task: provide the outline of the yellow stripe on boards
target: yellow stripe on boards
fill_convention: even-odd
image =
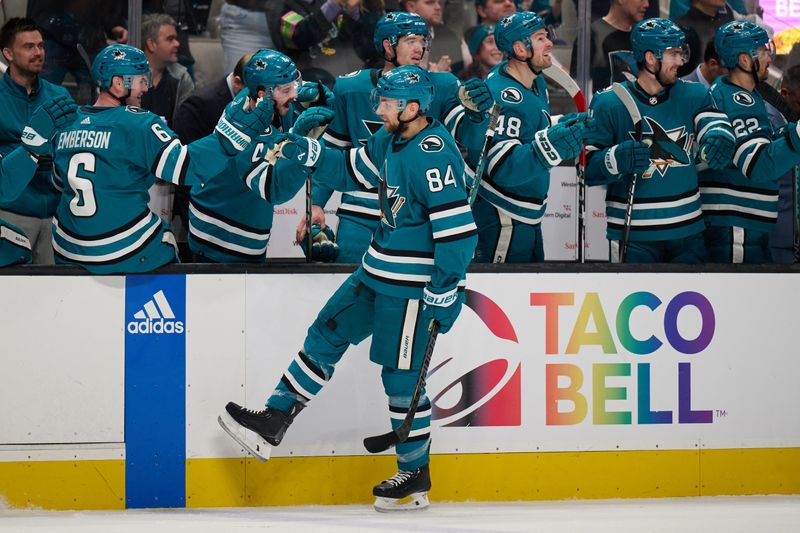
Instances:
[[[125,509],[125,460],[83,460],[81,461],[52,461],[0,462],[0,501],[12,508],[38,508],[50,510],[108,510]]]
[[[573,499],[628,498],[766,494],[800,494],[800,448],[758,448],[754,449],[591,452],[560,452],[433,455],[431,466],[433,489],[430,496],[433,501],[519,501]],[[366,504],[374,501],[370,491],[374,485],[396,472],[394,455],[366,456],[276,457],[265,463],[250,458],[192,459],[186,461],[186,507],[215,507],[350,504]],[[50,509],[54,510],[123,509],[125,504],[125,462],[121,460],[0,462],[0,507]]]

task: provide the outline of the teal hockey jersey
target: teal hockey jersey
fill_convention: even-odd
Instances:
[[[351,148],[345,152],[327,147],[315,173],[315,181],[323,181],[334,190],[378,190],[381,220],[357,274],[361,282],[377,292],[399,298],[421,299],[426,283],[438,293],[464,286],[465,271],[475,251],[477,230],[467,201],[464,177],[464,163],[456,144],[445,127],[437,121],[429,119],[429,125],[411,139],[405,140],[382,129],[370,138],[365,146]]]
[[[150,243],[163,240],[167,242],[171,236],[160,219],[148,209],[149,191],[156,178],[178,185],[191,185],[221,173],[228,161],[219,139],[213,134],[185,146],[160,118],[148,111],[131,106],[109,107],[86,106],[79,109],[74,124],[60,131],[54,140],[54,179],[64,187],[53,224],[53,242],[56,258],[63,262],[79,264],[96,273],[115,272],[120,264],[142,252]]]
[[[739,227],[757,231],[770,232],[777,219],[778,193],[778,178],[800,162],[800,153],[793,150],[785,137],[772,129],[762,97],[755,91],[749,91],[734,84],[726,76],[717,80],[709,90],[715,108],[728,116],[736,138],[736,146],[731,166],[721,170],[706,169],[700,172],[702,207],[707,223],[714,226]]]
[[[51,83],[39,77],[33,91],[29,95],[25,88],[16,83],[7,71],[0,79],[0,143],[0,177],[15,181],[14,187],[23,187],[23,190],[15,194],[7,188],[5,193],[13,197],[0,200],[0,208],[20,215],[38,218],[49,218],[54,214],[61,192],[51,183],[52,162],[50,158],[41,158],[38,166],[21,145],[21,134],[33,114],[39,106],[59,96],[69,97],[69,93],[63,87]]]
[[[334,105],[335,117],[323,136],[327,146],[342,149],[364,146],[370,137],[383,127],[383,122],[373,109],[370,96],[382,71],[374,69],[365,69],[338,77],[333,90],[335,95]],[[434,84],[434,99],[426,115],[440,121],[454,137],[465,145],[473,145],[482,140],[486,127],[486,122],[476,124],[464,119],[465,111],[458,98],[458,80],[450,73],[430,72],[430,76]],[[343,193],[337,215],[365,225],[374,226],[380,218],[377,190],[360,190]],[[324,207],[333,191],[324,185],[315,183],[313,193],[313,203]]]
[[[703,85],[679,80],[656,96],[650,96],[636,83],[627,82],[623,85],[632,95],[642,117],[642,140],[650,144],[650,167],[638,178],[632,212],[630,235],[632,241],[661,241],[681,238],[700,233],[704,227],[695,161],[694,145],[695,137],[699,143],[711,128],[728,126],[725,115],[715,110]],[[595,141],[587,149],[587,185],[607,185],[606,204],[607,236],[609,240],[620,240],[622,236],[631,175],[613,175],[606,169],[605,159],[610,149],[621,142],[635,138],[633,123],[628,112],[621,101],[610,88],[594,95],[590,108],[596,127]]]
[[[479,186],[478,195],[514,220],[531,225],[539,224],[544,216],[549,185],[549,168],[534,155],[531,143],[536,132],[550,126],[550,108],[546,81],[543,76],[537,76],[531,89],[522,85],[508,73],[506,61],[497,66],[487,78],[486,82],[496,103],[501,107],[498,123],[487,158],[487,166]],[[470,162],[473,167],[477,165],[477,154],[471,154]]]
[[[274,125],[261,136],[256,138],[245,151],[230,160],[221,174],[210,181],[192,186],[189,210],[189,245],[192,250],[215,262],[265,262],[273,222],[274,206],[289,200],[303,187],[308,173],[297,166],[281,160],[274,167],[263,160],[266,153],[265,143],[269,137],[289,127],[291,112],[280,121],[282,126]],[[229,105],[241,105],[241,99],[249,96],[244,88]]]
[[[32,258],[30,241],[21,229],[0,219],[0,267],[23,263],[30,263]],[[0,178],[0,201],[13,201],[19,194],[27,182],[23,180],[14,180],[12,176],[1,173]],[[30,169],[30,174],[32,177],[34,169]],[[23,181],[22,187],[16,182]],[[31,161],[30,157],[25,153],[26,158]]]

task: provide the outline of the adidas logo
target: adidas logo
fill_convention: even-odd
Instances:
[[[85,125],[91,124],[91,121],[90,117],[85,117],[80,123],[80,124]]]
[[[133,315],[134,320],[127,323],[127,331],[132,334],[180,334],[184,332],[184,321],[175,320],[175,315],[163,291],[164,290],[160,290],[154,294],[152,298],[144,304],[143,308]]]

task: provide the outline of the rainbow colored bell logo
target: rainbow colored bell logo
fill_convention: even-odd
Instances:
[[[588,419],[591,400],[591,424],[672,424],[713,423],[713,410],[696,410],[692,403],[692,358],[706,349],[712,342],[716,326],[713,306],[705,296],[697,292],[687,291],[676,294],[666,302],[651,292],[639,291],[627,295],[616,307],[613,333],[608,321],[608,314],[601,302],[600,293],[588,292],[584,295],[566,343],[559,335],[560,327],[566,313],[560,311],[576,306],[576,294],[570,292],[530,293],[530,306],[544,309],[545,322],[544,341],[545,354],[546,420],[547,425],[576,425]],[[646,358],[663,352],[686,359],[677,361],[677,405],[662,406],[656,410],[651,403],[651,361]],[[587,366],[569,362],[549,362],[551,357],[559,357],[574,362],[582,347],[598,346],[604,355],[642,356],[642,362],[593,362],[590,367],[591,381],[591,398],[583,391]],[[648,323],[661,322],[660,330],[634,336],[631,325],[633,312],[654,314]],[[693,324],[699,332],[692,338],[686,338],[679,327],[679,316],[682,312],[693,313]],[[630,393],[636,395],[636,410],[609,410],[607,401],[628,399]],[[606,380],[613,377],[630,378],[624,386],[609,386]]]

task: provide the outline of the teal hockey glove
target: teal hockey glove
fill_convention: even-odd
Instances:
[[[59,96],[40,106],[35,110],[28,124],[22,132],[21,139],[24,148],[38,161],[41,156],[52,156],[51,140],[58,130],[72,123],[75,118],[77,106],[71,98],[64,96]]]
[[[533,151],[542,162],[552,167],[557,166],[561,161],[573,159],[579,155],[583,147],[583,139],[587,130],[591,125],[592,119],[587,118],[586,114],[581,113],[567,120],[560,122],[554,126],[536,132],[532,141]]]
[[[800,122],[795,122],[784,125],[783,132],[789,144],[791,149],[796,152],[800,151]]]
[[[311,260],[317,262],[334,262],[340,252],[338,246],[334,241],[335,237],[333,232],[327,225],[324,229],[320,229],[320,225],[314,224],[311,229],[312,231],[312,241]],[[303,239],[300,244],[304,253],[308,258],[307,239]]]
[[[290,131],[295,134],[301,136],[308,136],[313,129],[327,126],[333,119],[335,115],[334,111],[325,107],[313,107],[302,112],[295,121]]]
[[[215,128],[215,134],[223,140],[222,144],[229,155],[233,155],[248,148],[252,139],[265,131],[270,125],[273,115],[273,105],[270,98],[262,98],[253,109],[247,91],[241,91],[234,100],[227,105],[223,114]]]
[[[735,142],[731,135],[722,130],[713,129],[706,133],[700,146],[700,156],[703,161],[706,161],[711,168],[717,170],[725,168],[731,165],[735,149]]]
[[[314,168],[321,159],[324,147],[319,141],[290,133],[282,133],[271,136],[265,144],[267,150],[267,154],[266,158],[271,164],[275,164],[279,158],[285,159],[299,165],[311,168]]]
[[[604,161],[604,167],[606,172],[611,176],[617,178],[624,174],[641,174],[649,168],[650,164],[650,157],[649,146],[642,142],[632,140],[628,140],[611,147],[606,153]]]
[[[304,82],[298,91],[297,102],[304,108],[309,108],[314,105],[332,107],[334,100],[334,93],[323,84],[316,82]],[[323,92],[321,98],[320,87]]]
[[[427,327],[431,320],[437,320],[440,324],[440,328],[439,332],[443,334],[449,331],[460,313],[465,297],[463,291],[459,292],[456,288],[443,292],[438,292],[438,290],[431,287],[426,287],[423,292],[421,317],[423,326]]]
[[[476,78],[472,78],[465,81],[459,89],[458,95],[462,105],[465,109],[467,117],[474,122],[481,122],[485,117],[494,102],[492,95],[484,81]]]

